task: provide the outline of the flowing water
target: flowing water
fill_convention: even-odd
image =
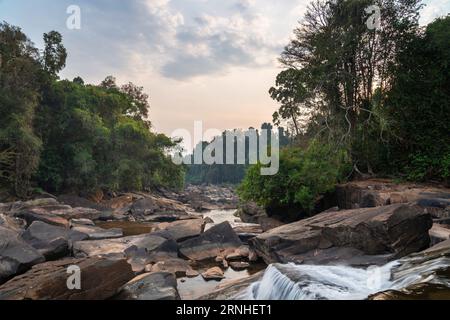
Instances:
[[[449,272],[450,258],[443,255],[434,257],[420,256],[407,258],[393,262],[381,267],[374,267],[366,269],[362,269],[345,266],[321,266],[289,264],[285,265],[278,264],[270,265],[266,270],[261,280],[253,284],[238,295],[235,299],[252,300],[357,300],[365,299],[373,294],[389,290],[402,290],[412,285],[425,284],[433,286],[437,285],[450,288],[450,276]]]

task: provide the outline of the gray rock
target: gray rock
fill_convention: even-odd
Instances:
[[[18,233],[12,230],[0,226],[0,284],[4,282],[15,275],[25,272],[34,265],[45,261],[45,258],[38,251],[21,239]]]
[[[181,300],[177,288],[177,282],[174,275],[168,272],[158,272],[156,273],[149,273],[138,276],[126,284],[115,298],[118,300],[143,300],[147,301],[166,300]]]
[[[185,241],[180,244],[180,254],[190,260],[198,261],[214,259],[218,256],[225,256],[229,253],[233,252],[243,244],[228,222],[225,222],[213,227],[199,236],[195,238]]]
[[[401,257],[428,247],[430,243],[428,232],[432,224],[431,216],[424,209],[417,206],[398,204],[389,206],[340,211],[321,214],[314,217],[271,230],[250,240],[251,244],[255,250],[268,264],[277,262],[314,263],[341,263],[353,259],[355,264],[361,264],[365,260],[373,263],[372,258],[383,263],[389,254],[392,259]]]
[[[86,225],[73,225],[71,230],[83,233],[87,235],[88,235],[89,240],[95,240],[114,239],[123,237],[123,233],[122,229],[118,228],[109,229],[105,229],[98,227]]]
[[[22,235],[25,242],[26,242],[37,250],[49,261],[58,259],[69,255],[72,242],[85,240],[89,237],[86,234],[76,231],[60,227],[47,224],[39,221],[35,221],[31,225]]]

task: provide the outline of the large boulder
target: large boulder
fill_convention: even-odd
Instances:
[[[40,264],[34,267],[26,273],[20,276],[14,278],[0,287],[0,300],[102,300],[110,298],[116,294],[120,288],[130,280],[134,276],[129,265],[125,260],[111,259],[96,257],[82,259],[70,259]],[[69,277],[73,274],[68,273],[70,266],[77,266],[81,272],[80,277],[81,289],[69,289],[68,284]]]
[[[225,222],[213,227],[199,236],[195,238],[185,241],[180,244],[180,253],[189,260],[200,261],[214,259],[218,256],[226,256],[228,252],[233,252],[237,249],[242,246],[241,240],[228,222]]]
[[[0,284],[17,274],[25,272],[34,265],[45,261],[45,258],[38,251],[21,239],[18,233],[14,231],[1,226],[0,227]]]
[[[172,238],[178,242],[181,242],[198,236],[202,233],[204,229],[205,223],[203,219],[191,219],[187,220],[176,221],[171,223],[161,223],[157,225],[155,231],[165,230]]]
[[[394,204],[416,202],[422,200],[441,200],[450,199],[450,189],[425,185],[405,183],[401,184],[397,184],[390,180],[374,179],[369,180],[355,181],[337,186],[336,191],[336,198],[340,209],[350,209],[374,207]]]
[[[181,300],[177,288],[177,281],[174,275],[168,272],[158,272],[156,273],[149,273],[141,275],[133,279],[125,285],[115,299],[120,300],[143,300],[147,301],[166,300]]]
[[[250,240],[251,244],[255,250],[268,264],[277,262],[314,263],[343,263],[359,265],[381,263],[389,259],[398,258],[427,248],[431,242],[428,232],[432,225],[432,218],[422,207],[411,205],[398,204],[381,207],[339,211],[320,214],[314,217],[271,230]]]
[[[260,225],[263,230],[267,231],[280,226],[284,224],[284,223],[272,217],[269,217],[264,209],[252,202],[247,202],[240,204],[237,214],[241,219],[245,223],[256,224]]]
[[[22,237],[27,243],[33,247],[49,261],[58,259],[69,255],[73,242],[86,240],[89,236],[80,232],[56,226],[50,225],[40,221],[34,221],[31,225],[22,235]]]

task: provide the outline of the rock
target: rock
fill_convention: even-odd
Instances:
[[[177,288],[177,282],[174,275],[168,272],[158,272],[156,273],[150,273],[141,275],[135,278],[126,284],[115,298],[118,300],[143,300],[147,301],[168,300],[180,300]]]
[[[199,236],[203,231],[205,224],[203,219],[189,219],[191,220],[186,220],[169,223],[161,223],[157,225],[155,231],[163,230],[167,231],[170,235],[175,241],[180,242]]]
[[[250,264],[246,262],[238,262],[234,261],[229,263],[230,267],[234,270],[239,271],[247,269],[250,267]]]
[[[61,203],[68,205],[74,208],[87,208],[94,209],[100,211],[104,211],[109,209],[108,207],[94,202],[76,195],[62,195],[58,197],[58,201]]]
[[[442,226],[438,224],[433,224],[433,226],[430,230],[429,232],[431,239],[431,244],[434,245],[440,242],[450,239],[450,229]]]
[[[124,257],[129,256],[132,252],[136,252],[138,249],[142,249],[148,253],[160,251],[167,252],[176,256],[177,251],[176,244],[174,244],[169,240],[160,236],[149,234],[145,235],[133,236],[115,239],[80,241],[73,244],[73,249],[75,257],[81,257],[113,254]]]
[[[140,199],[133,203],[130,209],[132,215],[139,219],[145,219],[145,221],[151,221],[146,217],[153,215],[158,217],[158,220],[152,220],[155,221],[162,221],[166,222],[175,220],[164,220],[164,217],[169,217],[166,219],[171,219],[172,217],[185,216],[187,215],[186,206],[176,201],[170,199],[154,196],[149,194],[145,194],[144,198]]]
[[[450,189],[436,187],[425,185],[407,183],[397,184],[390,180],[374,179],[368,179],[370,180],[356,181],[337,186],[336,191],[336,198],[340,209],[350,209],[381,206],[395,204],[415,202],[424,199],[450,199]]]
[[[78,226],[95,226],[95,224],[92,220],[83,218],[85,219],[71,219],[70,221],[70,225],[71,227]]]
[[[61,227],[68,228],[69,226],[69,222],[68,220],[58,216],[50,213],[46,210],[41,208],[35,208],[31,209],[26,209],[18,212],[15,216],[26,221],[28,227],[34,222],[39,221],[48,224]]]
[[[18,232],[22,231],[26,226],[26,224],[24,220],[16,218],[10,217],[4,214],[0,214],[0,226],[4,227],[11,230]]]
[[[83,233],[87,235],[89,240],[95,240],[114,239],[123,237],[123,233],[122,229],[118,228],[108,229],[103,229],[99,227],[84,225],[73,225],[71,230]]]
[[[95,257],[83,259],[68,259],[60,261],[43,263],[35,266],[25,274],[14,278],[0,287],[0,300],[104,300],[110,298],[116,294],[119,288],[129,281],[133,276],[130,266],[123,260],[118,260]],[[67,271],[70,266],[78,266],[81,271],[81,289],[69,290],[67,284],[70,275]]]
[[[194,278],[200,275],[199,274],[197,271],[196,271],[192,269],[188,270],[186,272],[186,277],[190,278]]]
[[[208,270],[201,274],[204,279],[208,281],[211,280],[222,280],[224,277],[224,273],[221,268],[217,267],[215,267],[208,269]]]
[[[180,254],[190,260],[201,261],[215,258],[224,254],[224,252],[233,252],[243,244],[228,222],[224,222],[224,223],[217,225],[195,238],[185,241],[180,244]]]
[[[151,272],[168,272],[172,273],[177,277],[182,277],[187,276],[188,273],[192,275],[195,272],[191,267],[187,261],[177,258],[171,258],[173,259],[169,259],[162,261],[160,261],[152,265]]]
[[[45,261],[45,258],[38,251],[21,239],[18,233],[2,226],[0,226],[0,284],[3,283],[15,275],[25,272],[34,265]]]
[[[234,252],[227,255],[226,258],[227,261],[232,261],[248,259],[250,252],[250,250],[248,246],[241,246],[241,247],[235,250]]]
[[[103,204],[104,205],[114,210],[119,209],[126,208],[130,206],[133,202],[135,200],[133,196],[131,195],[124,195],[122,196],[116,197],[111,199],[107,201],[104,201]]]
[[[241,292],[247,288],[252,284],[258,281],[262,278],[264,272],[259,272],[251,276],[241,279],[230,281],[228,281],[218,285],[217,290],[214,291],[197,299],[202,301],[209,300],[234,300],[236,296],[238,296]]]
[[[428,231],[431,227],[432,223],[430,215],[422,207],[410,205],[398,204],[383,207],[349,210],[320,214],[314,217],[274,229],[256,237],[250,241],[254,249],[268,264],[278,262],[286,263],[291,262],[300,263],[325,263],[329,264],[343,262],[347,259],[353,260],[349,264],[382,262],[388,257],[392,259],[401,257],[428,247],[430,242]],[[377,255],[381,255],[378,260]]]
[[[22,235],[22,237],[27,243],[33,247],[48,260],[55,260],[69,255],[71,246],[74,241],[81,241],[88,238],[87,234],[47,224],[39,221],[35,221],[31,225]]]
[[[247,223],[259,225],[263,231],[267,231],[280,226],[284,224],[284,223],[274,218],[269,217],[264,209],[260,207],[256,204],[252,202],[247,202],[242,204],[241,204],[239,209],[237,213],[238,215],[244,223]]]

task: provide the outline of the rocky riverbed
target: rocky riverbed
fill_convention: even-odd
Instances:
[[[344,297],[382,299],[412,297],[425,285],[431,297],[434,289],[441,293],[448,287],[446,257],[450,255],[450,227],[450,189],[433,186],[398,184],[383,180],[371,180],[338,186],[333,207],[311,218],[285,225],[253,204],[239,204],[232,189],[219,187],[190,187],[179,193],[161,190],[151,193],[131,193],[104,195],[100,192],[86,197],[74,195],[43,196],[27,201],[19,201],[0,204],[0,299],[116,299],[147,300],[267,298],[288,299],[340,298],[336,295],[305,291],[305,282],[320,284],[331,290],[345,287],[342,282],[363,284],[368,269],[376,265],[382,267],[385,285],[373,290],[352,287]],[[67,268],[77,266],[81,272],[81,288],[69,289],[67,285]],[[393,281],[404,276],[415,281]],[[438,251],[429,248],[433,245],[440,246]]]

